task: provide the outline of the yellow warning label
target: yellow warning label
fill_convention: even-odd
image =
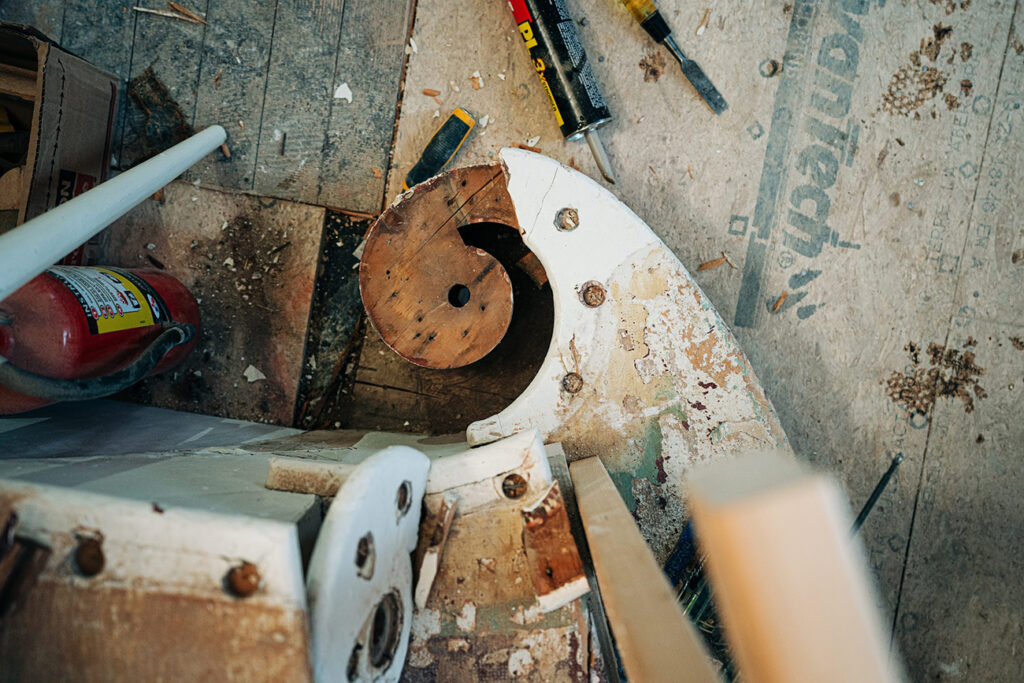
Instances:
[[[81,305],[86,316],[92,333],[106,333],[153,325],[158,321],[160,306],[156,300],[150,301],[151,295],[144,293],[138,285],[120,273],[104,268],[56,266],[48,269],[48,273],[57,278],[73,292]]]

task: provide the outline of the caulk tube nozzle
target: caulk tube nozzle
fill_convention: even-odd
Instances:
[[[593,155],[596,163],[603,177],[611,184],[615,184],[616,181],[611,169],[611,165],[606,152],[595,130],[591,128],[584,131],[584,136]]]

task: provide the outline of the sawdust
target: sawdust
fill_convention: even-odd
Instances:
[[[893,402],[901,406],[910,414],[928,415],[938,398],[958,398],[963,402],[965,411],[969,413],[974,410],[974,398],[983,399],[987,394],[977,381],[986,370],[976,364],[974,352],[965,347],[974,347],[974,341],[969,339],[962,350],[946,348],[932,342],[927,349],[928,367],[921,362],[919,346],[910,342],[905,348],[912,364],[903,371],[893,371],[888,379],[884,381],[886,393]]]
[[[883,97],[881,109],[895,116],[907,116],[941,92],[947,80],[946,76],[935,67],[929,67],[923,70],[906,65],[894,74]]]
[[[639,63],[639,66],[644,72],[643,82],[657,82],[665,70],[666,62],[663,53],[658,51],[644,57]]]

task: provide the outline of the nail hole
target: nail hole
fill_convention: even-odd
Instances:
[[[448,292],[448,301],[453,307],[460,308],[466,305],[470,299],[470,292],[469,288],[461,284],[456,284],[451,287]]]

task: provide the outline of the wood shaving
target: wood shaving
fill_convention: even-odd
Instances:
[[[375,167],[373,167],[372,169],[371,167],[371,172],[374,178],[379,179],[383,177],[382,174],[381,170]]]
[[[520,149],[537,153],[541,153],[541,148],[521,143],[517,143],[515,146]]]
[[[778,312],[788,296],[788,291],[784,291],[779,297],[776,301],[772,309],[772,313]]]
[[[713,269],[719,267],[727,262],[726,258],[724,256],[722,257],[707,261],[699,265],[697,271],[704,271]]]
[[[226,158],[231,159],[231,153],[229,148],[226,142],[221,144],[220,149]]]
[[[705,30],[708,25],[711,12],[711,8],[707,8],[696,30],[696,35],[701,36]]]
[[[199,23],[206,25],[209,23],[202,17],[176,2],[170,1],[168,3],[169,8],[184,15],[193,21]]]
[[[440,91],[432,88],[426,88],[422,90],[422,94],[426,96],[433,97],[440,95]]]

